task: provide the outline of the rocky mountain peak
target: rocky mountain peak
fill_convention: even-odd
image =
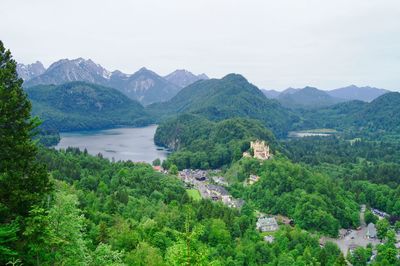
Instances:
[[[22,64],[17,64],[17,72],[19,76],[20,77],[25,81],[29,80],[35,77],[40,75],[46,71],[45,67],[43,65],[40,61],[37,61],[34,63],[26,65]]]

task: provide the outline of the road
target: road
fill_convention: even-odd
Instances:
[[[351,246],[360,246],[365,247],[369,244],[372,244],[374,246],[380,243],[381,242],[377,239],[370,239],[366,238],[367,229],[364,217],[365,209],[365,205],[361,206],[360,216],[360,220],[361,228],[358,230],[350,230],[350,231],[347,235],[343,237],[338,239],[326,237],[322,237],[321,240],[322,243],[331,242],[336,243],[345,256],[347,256],[348,251]]]

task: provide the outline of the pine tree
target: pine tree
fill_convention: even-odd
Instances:
[[[22,80],[18,78],[16,70],[16,63],[12,58],[10,51],[5,49],[2,42],[0,40],[0,151],[0,196],[1,204],[8,209],[9,215],[1,215],[2,218],[11,219],[18,215],[26,216],[29,212],[31,206],[39,202],[43,199],[43,195],[49,190],[49,182],[46,170],[43,166],[37,163],[35,159],[37,151],[35,144],[32,140],[35,128],[39,125],[37,119],[32,119],[30,115],[31,105],[25,93],[22,88]]]
[[[23,221],[24,217],[27,217],[32,206],[39,203],[43,200],[45,194],[50,188],[48,176],[45,167],[36,161],[36,157],[37,149],[35,143],[32,139],[35,129],[38,125],[38,120],[32,119],[30,115],[31,105],[22,87],[22,81],[18,76],[16,70],[16,63],[12,58],[10,51],[6,49],[0,40],[0,225],[5,226],[8,224],[16,224],[16,221]],[[20,226],[19,237],[22,236],[23,227]]]

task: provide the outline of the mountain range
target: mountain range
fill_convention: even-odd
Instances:
[[[25,89],[32,104],[32,114],[39,117],[43,121],[42,127],[46,129],[56,129],[60,131],[88,130],[99,129],[122,126],[141,126],[150,124],[152,121],[147,114],[143,106],[138,102],[129,98],[117,90],[112,88],[85,82],[76,81],[57,85],[39,85],[31,87]]]
[[[24,81],[29,80],[44,73],[46,70],[42,63],[38,61],[37,61],[34,63],[26,65],[18,63],[17,66],[17,70],[19,77],[23,79]]]
[[[333,105],[337,103],[345,101],[344,99],[333,97],[326,92],[312,87],[306,87],[302,89],[293,89],[291,88],[284,91],[278,95],[276,99],[284,106],[290,108],[301,108],[305,109],[309,108],[311,109],[324,107]]]
[[[333,97],[339,98],[347,100],[359,100],[367,102],[370,102],[380,96],[386,93],[390,92],[390,91],[383,89],[376,88],[367,86],[365,87],[358,87],[354,85],[352,85],[345,87],[336,89],[329,91],[326,92]]]
[[[31,87],[37,85],[58,85],[74,81],[82,81],[110,87],[117,89],[132,99],[136,100],[145,105],[157,102],[165,101],[173,97],[181,88],[201,79],[208,79],[207,75],[203,74],[197,76],[186,70],[178,70],[168,75],[164,78],[150,70],[143,68],[132,74],[125,74],[118,70],[111,72],[89,59],[78,58],[73,60],[63,59],[58,61],[50,65],[46,70],[40,62],[30,65],[19,64],[18,71],[19,76],[24,79],[24,87]]]
[[[199,80],[205,80],[210,78],[205,74],[195,75],[192,73],[188,71],[183,69],[179,69],[163,77],[166,79],[166,80],[175,85],[181,88],[183,88]]]
[[[281,92],[274,90],[261,90],[268,99],[276,99],[285,106],[291,108],[319,108],[333,105],[340,102],[355,100],[358,100],[366,102],[370,102],[380,96],[391,91],[372,87],[358,87],[354,85],[327,91],[311,87],[299,88],[289,88]]]
[[[62,59],[50,65],[46,70],[42,63],[38,61],[30,65],[18,64],[17,69],[19,75],[24,81],[24,87],[29,87],[37,85],[51,84],[58,85],[69,82],[76,81],[83,81],[114,88],[120,91],[132,99],[138,101],[145,106],[154,103],[167,101],[177,94],[181,89],[200,80],[208,80],[208,76],[204,74],[196,75],[184,69],[179,69],[163,77],[152,71],[143,67],[133,74],[126,74],[118,70],[111,72],[90,59],[76,58],[78,59]],[[312,109],[329,106],[345,101],[358,100],[369,102],[389,91],[372,87],[359,87],[352,85],[347,87],[326,91],[320,90],[316,88],[308,87],[301,89],[289,88],[282,92],[274,90],[261,90],[268,99],[277,99],[283,106],[293,109]]]
[[[305,128],[333,128],[343,132],[351,132],[356,136],[370,136],[372,135],[379,138],[388,134],[400,134],[400,116],[398,115],[400,112],[400,93],[396,92],[390,92],[382,95],[370,102],[366,102],[355,100],[341,103],[321,109],[307,111],[302,113],[304,121],[303,126]]]

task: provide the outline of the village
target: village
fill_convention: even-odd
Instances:
[[[243,199],[237,199],[232,196],[226,188],[230,185],[222,175],[220,170],[185,169],[178,172],[178,178],[183,181],[187,190],[193,192],[192,196],[198,194],[198,198],[209,199],[213,201],[220,202],[231,208],[241,208],[245,202]],[[374,247],[382,243],[377,236],[377,230],[374,223],[366,224],[364,216],[366,209],[366,205],[361,205],[360,210],[360,220],[361,226],[356,229],[340,229],[338,238],[322,237],[319,240],[320,246],[324,246],[328,242],[332,242],[336,244],[345,256],[350,252],[351,254],[357,247],[365,247],[370,244]],[[294,226],[294,221],[288,217],[280,215],[271,215],[256,211],[257,220],[254,228],[263,236],[264,241],[271,243],[274,241],[274,234],[280,227],[285,225]],[[243,153],[243,157],[255,158],[261,161],[272,158],[269,146],[263,141],[257,140],[251,142],[249,151]],[[260,180],[259,175],[250,174],[243,184],[245,186],[251,186]],[[388,214],[376,209],[371,209],[372,213],[380,219],[390,216]],[[400,232],[396,233],[396,248],[400,250]],[[376,255],[376,249],[374,249],[373,254],[370,260],[373,260]]]
[[[197,190],[200,194],[201,198],[206,199],[210,199],[214,201],[220,201],[229,207],[236,208],[241,208],[245,202],[241,199],[236,199],[231,196],[225,187],[225,186],[229,185],[222,176],[212,175],[218,173],[218,170],[197,170],[185,169],[178,172],[178,178],[182,180],[188,189],[193,189]]]

